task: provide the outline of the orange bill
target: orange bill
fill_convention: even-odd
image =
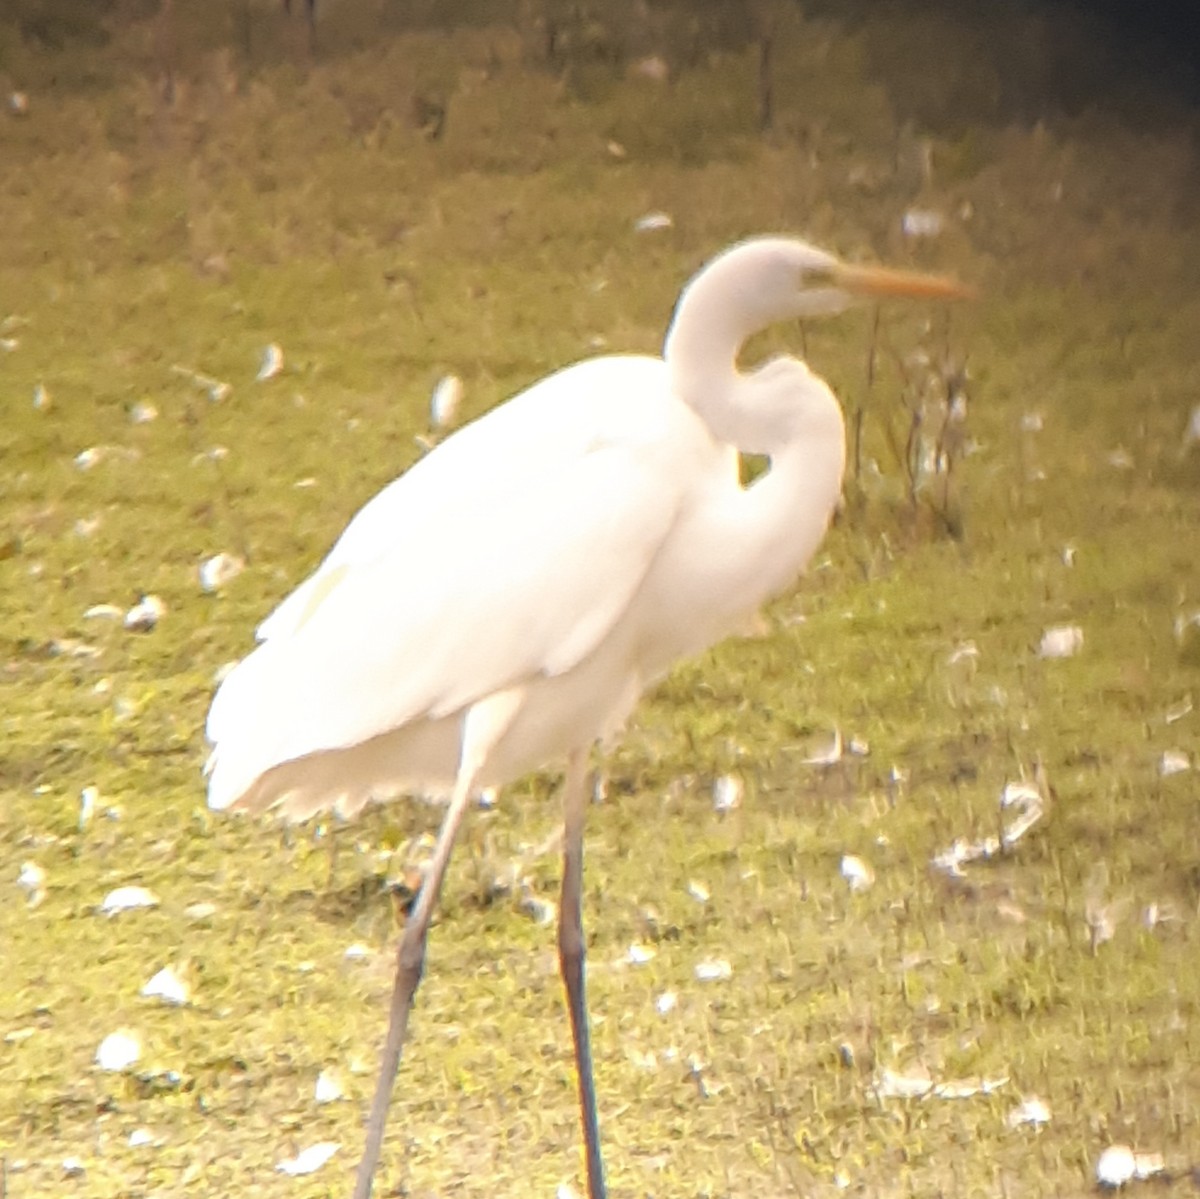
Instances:
[[[886,268],[838,264],[832,271],[832,280],[835,285],[854,295],[879,298],[900,297],[938,299],[971,299],[976,295],[975,290],[948,277]]]

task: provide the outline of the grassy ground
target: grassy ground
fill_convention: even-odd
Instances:
[[[395,915],[383,881],[438,822],[432,808],[394,804],[353,827],[286,832],[205,812],[201,726],[218,666],[248,649],[253,625],[320,556],[357,505],[417,457],[432,383],[448,369],[465,378],[468,416],[596,346],[654,351],[681,281],[716,248],[753,231],[795,230],[850,256],[950,269],[983,289],[972,310],[869,312],[767,339],[807,354],[862,420],[864,443],[843,514],[807,579],[775,606],[768,638],[729,644],[677,670],[641,707],[589,826],[586,901],[599,1091],[613,1195],[1071,1195],[1090,1190],[1099,1151],[1114,1141],[1161,1154],[1176,1173],[1200,1160],[1197,739],[1200,446],[1187,453],[1182,434],[1200,395],[1196,122],[1165,93],[1136,122],[1116,95],[1065,116],[1051,93],[1022,92],[1019,120],[989,88],[1020,25],[984,39],[941,25],[943,91],[910,70],[894,9],[873,28],[781,15],[776,44],[776,130],[759,135],[753,50],[695,55],[666,86],[593,60],[546,68],[512,26],[327,32],[314,62],[271,12],[217,7],[194,29],[179,15],[174,103],[161,101],[155,26],[132,24],[107,45],[33,50],[6,32],[0,71],[30,95],[28,115],[0,120],[0,317],[15,348],[0,353],[0,680],[0,945],[0,1143],[11,1197],[346,1194],[385,1016]],[[469,823],[451,876],[393,1112],[380,1191],[400,1195],[549,1196],[581,1180],[569,1042],[550,931],[494,883],[514,866],[533,897],[556,897],[554,776],[526,780]],[[1041,786],[1047,815],[1013,851],[952,885],[928,863],[956,838],[996,834],[1002,786],[1022,777]],[[944,367],[967,364],[967,418],[950,428],[950,476],[920,467],[943,421]],[[1008,1081],[987,1095],[888,1099],[884,1072]],[[163,597],[167,615],[145,636],[83,613],[101,602],[127,607],[146,591]],[[124,1026],[141,1037],[142,1059],[123,1075],[93,1068],[100,1039]],[[173,962],[192,980],[192,1004],[176,1009],[138,995],[150,975]],[[197,565],[221,549],[245,556],[249,568],[217,596],[200,592]],[[292,1180],[275,1163],[320,1140],[342,1148],[317,1175]],[[105,918],[101,898],[124,883],[153,888],[159,907]],[[1083,651],[1068,660],[1037,656],[1044,628],[1078,624]],[[870,750],[825,768],[804,762],[836,728]],[[914,206],[945,218],[939,237],[905,240],[900,217]],[[1009,1112],[1031,1095],[1049,1105],[1049,1125],[1010,1127]],[[730,773],[746,786],[739,809],[714,811],[712,784]],[[875,885],[853,893],[838,871],[843,853],[869,862]],[[313,1087],[322,1069],[339,1076],[347,1099],[318,1106]],[[264,345],[285,351],[279,377],[253,382]],[[40,904],[16,884],[23,862],[46,871]],[[672,229],[637,234],[633,222],[652,208],[672,214]],[[693,971],[707,957],[728,960],[731,977],[704,984]],[[177,365],[231,384],[216,404]],[[432,104],[447,110],[440,140],[417,128]],[[1162,776],[1165,751],[1188,753],[1193,770]],[[79,794],[97,787],[96,815],[80,827]]]

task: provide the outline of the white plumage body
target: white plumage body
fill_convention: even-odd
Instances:
[[[583,362],[556,373],[451,437],[362,507],[321,565],[259,626],[260,645],[224,679],[209,713],[210,806],[277,810],[297,820],[329,806],[352,816],[369,800],[408,791],[449,790],[459,770],[463,715],[476,701],[510,689],[519,693],[517,714],[480,772],[480,786],[503,783],[545,763],[579,742],[581,728],[602,737],[620,727],[644,689],[678,657],[700,649],[737,628],[774,589],[789,582],[823,533],[840,481],[840,456],[830,478],[814,480],[828,495],[808,537],[798,520],[777,580],[755,577],[747,588],[728,585],[740,548],[728,545],[726,505],[739,494],[736,451],[715,439],[693,408],[676,396],[663,359],[614,355]],[[800,363],[784,365],[816,383]]]

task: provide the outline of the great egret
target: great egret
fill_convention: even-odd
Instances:
[[[318,568],[258,628],[259,645],[220,684],[208,717],[210,806],[304,819],[329,807],[352,817],[370,800],[413,790],[449,789],[450,799],[431,862],[399,946],[388,1033],[355,1190],[356,1199],[369,1197],[413,996],[422,975],[428,926],[458,829],[471,796],[565,755],[563,874],[557,944],[573,1034],[590,1199],[605,1199],[585,1001],[581,881],[587,757],[594,742],[616,733],[642,694],[678,657],[699,651],[748,623],[762,603],[792,583],[819,544],[840,494],[845,456],[843,417],[832,391],[799,360],[781,356],[746,374],[736,364],[745,339],[776,321],[840,312],[857,296],[957,297],[965,291],[944,278],[849,265],[800,240],[766,236],[736,244],[709,263],[683,290],[661,357],[605,355],[556,372],[450,437],[362,507]],[[747,488],[738,480],[737,451],[768,456],[771,469]]]

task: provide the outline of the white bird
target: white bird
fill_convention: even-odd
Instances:
[[[840,312],[857,296],[957,297],[968,293],[945,278],[851,266],[800,240],[766,236],[734,245],[707,265],[683,290],[661,357],[622,355],[589,359],[553,374],[448,438],[361,508],[323,562],[260,624],[260,645],[221,682],[208,715],[210,806],[303,819],[328,808],[353,817],[367,802],[411,791],[449,789],[449,805],[417,903],[400,942],[388,1034],[355,1191],[356,1199],[369,1197],[413,996],[422,974],[428,925],[458,828],[472,796],[564,756],[564,863],[557,943],[573,1032],[590,1199],[605,1199],[585,1001],[581,898],[582,843],[589,749],[617,732],[645,690],[676,661],[748,625],[761,604],[791,584],[817,548],[840,495],[845,458],[844,422],[837,399],[803,362],[784,355],[742,374],[736,360],[746,338],[778,321]],[[737,451],[768,456],[771,468],[747,488],[738,480]]]

